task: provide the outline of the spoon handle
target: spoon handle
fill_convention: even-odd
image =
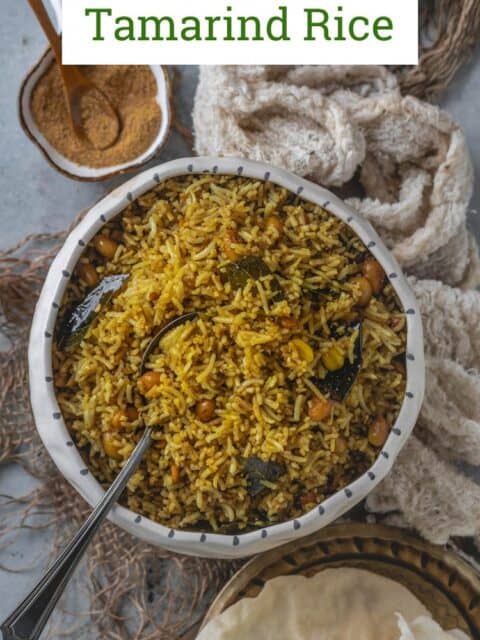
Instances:
[[[53,50],[58,63],[60,66],[62,61],[61,44],[61,37],[57,32],[44,5],[44,0],[28,0],[29,3]]]
[[[138,466],[144,454],[151,442],[151,429],[147,428],[139,442],[119,474],[90,515],[73,538],[37,585],[26,598],[3,623],[0,628],[3,634],[3,640],[37,640],[41,634],[57,602],[77,565],[94,535],[125,487],[128,481]]]

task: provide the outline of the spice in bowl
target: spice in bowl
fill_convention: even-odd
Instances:
[[[118,165],[132,161],[146,151],[158,134],[162,117],[161,109],[156,100],[157,90],[157,81],[149,66],[126,65],[84,66],[82,71],[89,80],[107,95],[116,109],[121,121],[121,131],[115,143],[107,148],[96,148],[87,140],[79,138],[73,131],[68,112],[61,78],[58,66],[54,63],[40,79],[32,92],[31,103],[31,111],[35,122],[40,131],[54,148],[65,157],[78,164],[95,168]],[[100,132],[105,115],[102,109],[96,111],[93,103],[89,116],[89,126],[97,127]]]

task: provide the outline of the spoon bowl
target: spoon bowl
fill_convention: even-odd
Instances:
[[[95,85],[76,67],[62,65],[60,68],[64,84],[68,94],[67,104],[74,131],[79,138],[86,141],[95,148],[100,150],[107,149],[115,143],[119,136],[121,129],[120,117],[108,96]]]
[[[86,78],[77,66],[73,65],[66,66],[62,64],[62,55],[61,36],[57,32],[53,24],[42,0],[28,0],[30,5],[52,48],[62,77],[65,97],[73,131],[79,138],[88,140],[95,148],[102,149],[108,148],[117,140],[121,126],[119,115],[108,97]],[[99,123],[90,124],[94,113],[99,119]]]

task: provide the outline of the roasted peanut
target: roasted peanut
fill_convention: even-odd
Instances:
[[[310,419],[316,422],[322,421],[329,417],[332,411],[333,407],[333,402],[328,399],[322,399],[316,396],[310,401],[308,413]]]
[[[132,405],[127,407],[126,411],[126,415],[127,419],[129,422],[133,422],[137,420],[139,416],[138,409],[134,406]]]
[[[222,245],[223,251],[228,260],[234,261],[239,257],[239,253],[235,245],[239,245],[243,244],[242,240],[238,233],[234,230],[228,230],[224,237]]]
[[[127,420],[126,413],[124,410],[118,410],[113,416],[110,422],[110,426],[113,430],[117,431],[120,430],[123,425],[126,421]]]
[[[278,216],[274,215],[269,215],[271,216],[268,216],[265,222],[267,229],[275,229],[280,236],[283,232],[284,226],[282,221]]]
[[[152,389],[152,388],[160,383],[161,377],[160,373],[155,371],[148,371],[140,377],[140,381],[146,393]]]
[[[198,419],[203,422],[207,422],[211,420],[214,416],[215,410],[215,402],[210,399],[205,399],[197,403],[195,407],[195,414]]]
[[[138,410],[133,406],[128,406],[125,410],[121,409],[116,412],[112,418],[110,425],[112,429],[116,431],[120,430],[123,426],[129,422],[135,422],[138,418]]]
[[[298,328],[298,321],[296,318],[289,316],[283,316],[279,318],[279,323],[282,328],[289,330],[293,330],[297,328]]]
[[[99,280],[97,272],[95,268],[91,263],[87,262],[83,262],[78,265],[77,272],[80,279],[89,287],[95,287],[98,283]]]
[[[382,291],[385,281],[385,273],[382,267],[378,261],[373,258],[368,258],[363,264],[363,269],[362,269],[364,277],[369,281],[372,287],[374,294],[378,294]]]
[[[378,415],[371,424],[369,428],[368,435],[368,439],[371,444],[376,447],[382,447],[385,443],[388,437],[390,430],[390,426],[382,415]]]
[[[107,456],[115,458],[119,457],[119,451],[121,447],[120,443],[116,440],[114,435],[108,432],[102,433],[102,442],[104,450]]]
[[[363,307],[367,306],[371,299],[373,295],[373,290],[372,286],[370,282],[365,276],[360,276],[354,280],[357,288],[357,295],[356,299],[358,304]]]
[[[116,242],[107,236],[103,235],[99,235],[95,237],[93,243],[95,248],[99,254],[108,259],[112,259],[115,255],[118,245]]]

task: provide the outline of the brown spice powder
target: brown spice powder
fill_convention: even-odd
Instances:
[[[116,142],[111,147],[104,149],[96,149],[87,142],[80,139],[75,135],[71,126],[59,70],[56,64],[53,64],[39,80],[32,93],[31,102],[32,115],[39,129],[52,146],[69,159],[79,164],[92,167],[101,167],[117,165],[133,160],[146,150],[158,134],[162,116],[160,108],[155,98],[157,91],[157,84],[151,69],[147,66],[128,65],[122,66],[82,66],[81,69],[85,76],[107,95],[117,110],[121,123],[121,132]],[[100,128],[102,115],[99,111],[99,126]]]

